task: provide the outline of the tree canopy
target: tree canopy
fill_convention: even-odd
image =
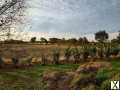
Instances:
[[[102,31],[98,31],[100,32],[95,33],[95,40],[100,41],[98,42],[103,42],[107,40],[109,37],[108,33],[104,30]]]

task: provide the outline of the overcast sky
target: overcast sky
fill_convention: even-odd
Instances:
[[[31,26],[30,31],[34,32],[38,32],[42,35],[46,37],[77,37],[77,38],[83,35],[89,35],[89,36],[100,30],[105,30],[112,33],[117,32],[120,30],[120,0],[29,0],[29,7],[27,11],[29,22],[29,23],[32,27]]]

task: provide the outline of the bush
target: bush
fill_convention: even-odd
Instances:
[[[112,48],[111,51],[111,55],[117,56],[119,53],[119,49],[117,48]]]
[[[104,54],[103,49],[103,48],[104,47],[101,47],[97,49],[98,55],[101,59],[104,55],[102,54]]]
[[[79,52],[78,48],[74,48],[73,50],[73,54],[72,52],[74,59],[75,63],[78,63],[80,59],[80,50]]]
[[[91,47],[89,50],[90,55],[92,58],[96,56],[96,53],[97,51],[95,47]]]
[[[64,52],[65,56],[65,59],[68,63],[70,59],[72,53],[71,48],[66,48]]]
[[[14,58],[13,56],[12,61],[15,66],[16,68],[19,63],[19,59],[15,57]]]
[[[46,65],[47,63],[47,59],[45,55],[43,54],[42,53],[41,60],[42,65]]]
[[[108,57],[111,55],[110,50],[111,52],[111,48],[109,46],[105,48],[104,51],[105,56]]]
[[[111,88],[110,84],[111,86],[111,80],[107,80],[103,82],[101,88],[101,90],[110,90]]]
[[[53,49],[53,63],[55,64],[59,64],[60,54],[60,50],[59,49],[55,49],[54,51]]]
[[[30,67],[32,64],[32,57],[29,57],[27,60],[27,63]]]
[[[3,66],[4,62],[1,56],[0,57],[0,68]]]
[[[83,58],[84,60],[88,59],[89,53],[89,51],[85,49],[84,48],[83,54]]]
[[[110,90],[111,86],[109,85],[111,85],[111,81],[115,80],[113,81],[117,80],[118,82],[120,79],[120,73],[119,73],[115,75],[111,78],[112,79],[107,80],[102,83],[101,90]]]

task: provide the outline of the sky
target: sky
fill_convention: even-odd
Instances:
[[[28,0],[28,4],[27,15],[28,22],[30,26],[29,30],[31,36],[36,36],[50,38],[50,37],[67,38],[74,38],[74,37],[78,38],[84,36],[85,36],[88,38],[93,39],[94,37],[94,33],[100,30],[105,30],[110,33],[113,33],[114,36],[111,35],[111,37],[115,37],[116,34],[114,34],[120,30],[120,0]]]

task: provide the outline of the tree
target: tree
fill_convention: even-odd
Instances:
[[[83,43],[85,44],[89,42],[87,38],[85,37],[83,37]]]
[[[95,38],[98,42],[102,42],[106,41],[109,37],[108,33],[104,30],[102,31],[98,31],[100,32],[95,33]]]
[[[119,33],[117,37],[117,40],[119,44],[120,42],[120,30]]]
[[[25,4],[25,0],[1,0],[0,3],[0,34],[1,38],[7,37],[7,39],[9,39],[11,35],[11,30],[14,30],[10,28],[16,28],[13,26],[17,26],[18,24],[19,22],[19,24],[23,22],[22,18],[21,18],[23,15],[23,11],[24,13],[23,9]]]
[[[85,44],[89,42],[87,38],[85,37],[81,38],[81,36],[78,40],[79,44]]]
[[[80,37],[78,40],[78,41],[81,45],[83,42],[83,38]]]
[[[77,43],[77,39],[76,38],[72,38],[67,41],[73,44]]]
[[[49,38],[49,42],[51,43],[55,43],[59,42],[60,39],[56,38]]]
[[[40,39],[41,43],[43,43],[47,44],[48,43],[47,39],[46,39],[42,37]]]
[[[30,41],[33,43],[36,42],[36,37],[32,37]]]

